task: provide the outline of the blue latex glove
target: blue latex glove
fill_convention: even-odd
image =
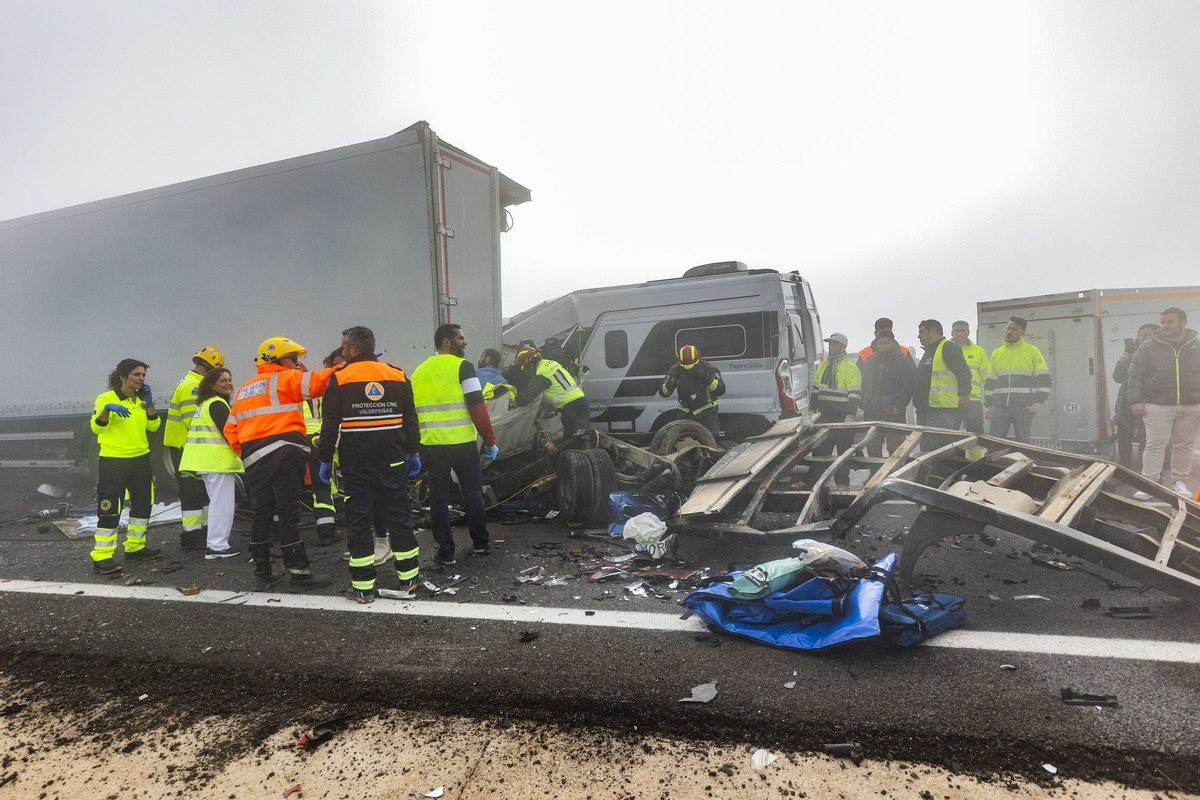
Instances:
[[[419,456],[416,454],[410,454],[407,459],[408,471],[408,477],[415,477],[420,473],[422,466]]]
[[[152,394],[152,390],[150,384],[144,384],[138,393],[138,397],[142,402],[153,405]]]
[[[109,403],[104,406],[104,410],[123,418],[127,418],[131,415],[129,409],[122,404],[118,403]]]
[[[333,472],[333,468],[331,463],[321,463],[318,472],[318,477],[321,482],[327,486],[331,484]]]
[[[495,444],[484,449],[483,454],[485,460],[491,461],[496,459],[498,455],[498,445]]]

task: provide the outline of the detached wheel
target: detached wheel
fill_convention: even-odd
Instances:
[[[577,526],[588,523],[592,518],[594,511],[594,469],[587,451],[577,450],[566,450],[561,453],[556,474],[558,487],[559,508],[568,525]]]
[[[655,435],[650,446],[651,452],[663,456],[669,456],[696,445],[714,449],[718,447],[715,437],[703,424],[690,420],[677,420],[664,425]],[[681,476],[687,482],[694,481],[704,470],[709,460],[704,455],[693,451],[688,455],[675,460]]]
[[[616,488],[616,470],[608,453],[604,449],[595,448],[584,451],[588,456],[593,473],[592,494],[592,509],[593,515],[597,522],[607,522],[609,508],[608,507],[609,496]]]

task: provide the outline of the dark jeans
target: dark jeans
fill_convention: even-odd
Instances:
[[[1023,443],[1030,443],[1030,435],[1033,416],[1026,407],[1005,406],[993,406],[989,432],[990,436],[997,438],[1006,438]],[[1011,427],[1013,434],[1010,438],[1008,433]]]
[[[371,588],[359,585],[360,581],[373,584],[376,572],[373,561],[376,521],[380,522],[389,535],[391,549],[398,557],[396,568],[402,580],[409,580],[416,577],[418,566],[418,544],[414,534],[408,488],[407,462],[398,465],[356,466],[341,464],[342,482],[348,525],[348,547],[351,557],[350,574],[356,588]]]
[[[959,420],[959,413],[957,407],[951,408],[917,408],[917,416],[918,424],[927,427],[933,427],[954,430],[958,430]]]
[[[288,571],[307,568],[308,562],[303,550],[298,527],[304,474],[307,462],[307,448],[287,445],[248,466],[245,473],[252,487],[252,506],[253,518],[250,535],[251,551],[256,563],[256,569],[269,574],[270,568],[268,555],[273,520],[278,519],[278,538]]]
[[[959,423],[966,431],[978,434],[985,434],[984,421],[984,414],[982,401],[971,401],[969,408],[965,411],[959,410]]]
[[[451,445],[424,445],[421,451],[422,463],[426,470],[430,486],[429,504],[433,537],[443,556],[454,557],[455,545],[449,519],[449,495],[452,469],[457,478],[464,500],[469,529],[474,548],[483,549],[489,546],[489,535],[486,525],[486,513],[483,500],[480,460],[476,442]]]
[[[1117,441],[1117,460],[1120,465],[1140,473],[1140,459],[1136,463],[1133,456],[1133,444],[1136,442],[1143,447],[1145,443],[1146,433],[1143,419],[1128,412],[1118,416],[1116,421]]]

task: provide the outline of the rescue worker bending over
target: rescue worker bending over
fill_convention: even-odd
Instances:
[[[402,590],[411,591],[416,587],[418,572],[418,545],[414,534],[408,490],[409,479],[422,468],[416,451],[420,444],[420,433],[411,384],[402,370],[376,360],[374,332],[361,325],[343,330],[343,355],[346,364],[336,368],[328,383],[322,403],[322,420],[319,449],[321,481],[328,484],[332,475],[332,463],[336,447],[341,471],[340,488],[345,497],[348,528],[349,566],[352,586],[346,597],[360,603],[372,603],[375,597],[375,548],[373,528],[377,510],[385,523]]]
[[[237,389],[229,418],[224,427],[225,438],[244,463],[247,477],[253,490],[250,548],[255,567],[255,591],[266,591],[287,574],[291,590],[309,590],[327,585],[331,578],[312,574],[298,527],[304,474],[309,452],[302,402],[323,395],[333,368],[308,373],[299,359],[307,353],[305,349],[287,337],[275,337],[262,342],[256,358],[258,375]],[[278,534],[286,573],[274,575],[270,562],[270,540],[272,521],[276,516],[278,520]]]
[[[525,347],[518,353],[517,364],[527,374],[532,374],[518,394],[517,405],[524,406],[536,401],[539,395],[561,416],[564,437],[589,429],[590,409],[583,391],[566,369],[556,362],[542,357],[539,351],[531,347]]]
[[[686,417],[702,424],[718,439],[720,434],[717,398],[727,391],[720,372],[714,364],[701,361],[700,351],[695,346],[687,345],[680,349],[678,363],[671,367],[658,391],[659,396],[669,397],[674,391],[678,391],[678,409]]]
[[[197,408],[197,391],[201,380],[210,370],[224,368],[223,354],[213,346],[206,346],[192,357],[194,367],[179,382],[173,392],[168,408],[163,443],[169,450],[181,502],[182,530],[180,537],[180,550],[198,550],[206,547],[206,508],[209,500],[203,480],[194,475],[181,472],[180,463],[190,427]]]

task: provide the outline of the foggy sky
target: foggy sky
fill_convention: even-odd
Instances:
[[[1200,125],[1200,4],[1189,2],[817,3],[615,2],[599,7],[562,3],[214,1],[204,3],[8,0],[0,6],[0,220],[387,136],[422,118],[445,140],[485,160],[533,191],[534,202],[512,209],[516,227],[502,239],[506,315],[575,288],[675,276],[694,264],[728,259],[804,274],[814,286],[825,332],[847,332],[853,349],[866,343],[874,317],[892,316],[903,341],[915,342],[917,320],[974,318],[976,301],[1086,289],[1200,284]]]

